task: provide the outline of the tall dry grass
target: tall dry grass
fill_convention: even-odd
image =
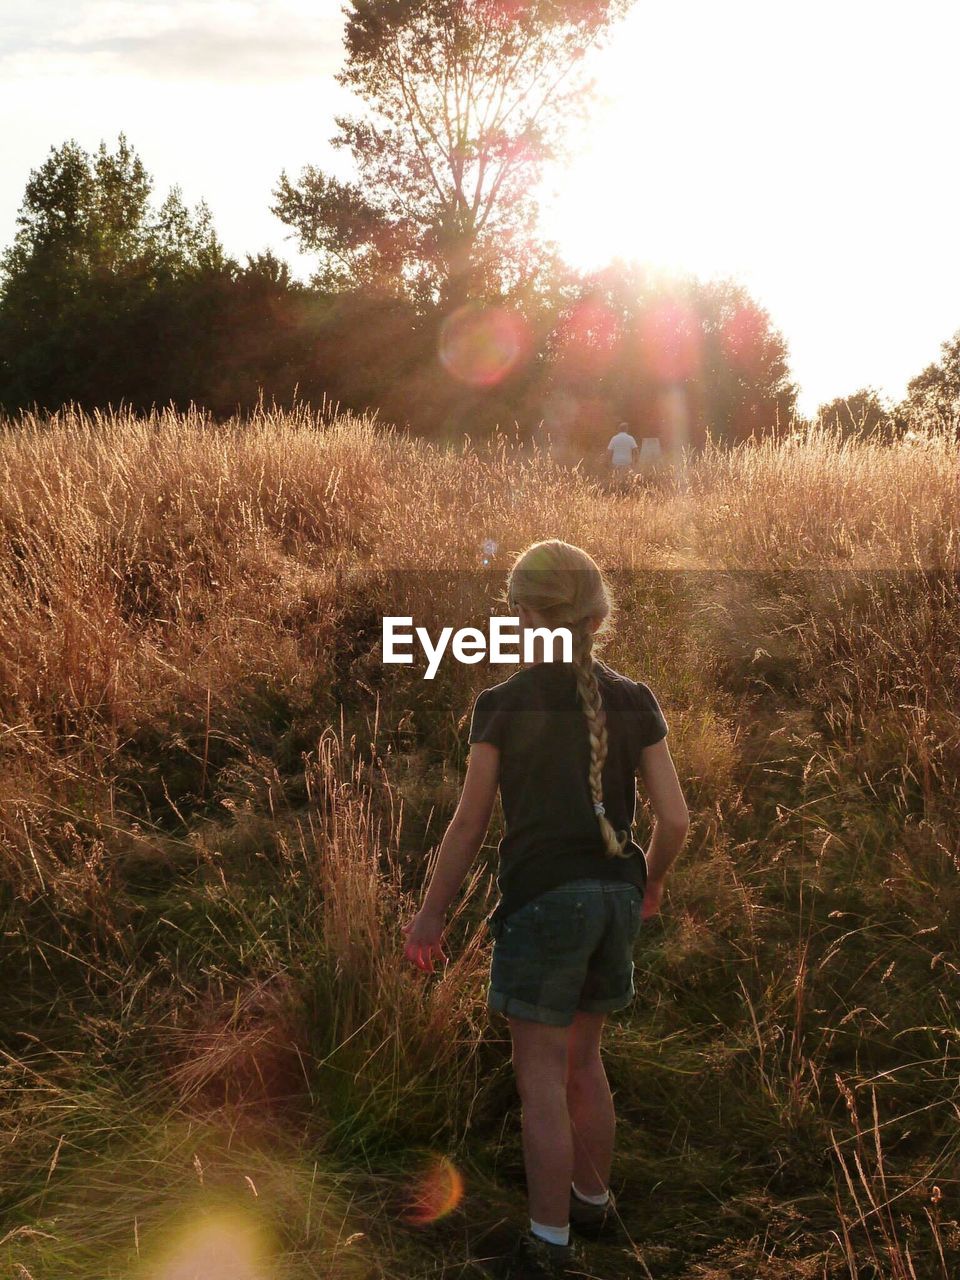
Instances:
[[[195,414],[27,417],[0,430],[0,888],[4,927],[5,1189],[10,1224],[0,1253],[15,1275],[148,1275],[173,1212],[210,1213],[194,1160],[267,1235],[282,1275],[407,1275],[463,1250],[457,1214],[410,1235],[402,1205],[430,1153],[452,1153],[482,1207],[522,1208],[522,1163],[505,1033],[484,1012],[495,829],[449,924],[450,965],[427,982],[404,964],[399,924],[413,909],[458,789],[471,696],[499,672],[447,663],[432,683],[415,667],[384,668],[378,646],[381,616],[401,612],[433,631],[496,613],[505,567],[527,542],[554,535],[588,546],[615,582],[619,616],[605,656],[658,692],[694,825],[687,852],[670,877],[666,907],[638,944],[642,992],[629,1016],[612,1022],[606,1054],[622,1121],[618,1165],[633,1256],[602,1254],[606,1275],[646,1266],[677,1276],[952,1276],[960,1256],[956,1211],[958,895],[958,443],[927,423],[898,445],[849,440],[817,427],[778,441],[685,457],[625,491],[502,439],[450,451],[359,421],[303,411],[217,426]]]

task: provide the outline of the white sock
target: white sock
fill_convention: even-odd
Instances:
[[[530,1229],[532,1234],[555,1245],[568,1245],[570,1233],[569,1223],[563,1228],[549,1226],[535,1222],[531,1218]]]
[[[577,1198],[582,1200],[587,1203],[595,1205],[602,1205],[608,1203],[610,1193],[608,1187],[601,1195],[597,1196],[586,1195],[578,1190],[573,1182],[571,1183],[572,1189]]]

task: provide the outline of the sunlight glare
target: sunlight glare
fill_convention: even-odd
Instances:
[[[557,242],[564,257],[578,270],[593,270],[616,258],[653,263],[670,271],[690,271],[706,277],[729,273],[738,267],[745,246],[735,204],[711,197],[730,180],[730,152],[707,145],[713,125],[702,86],[709,84],[709,76],[698,76],[696,47],[663,46],[670,34],[648,8],[637,8],[627,17],[608,47],[592,55],[598,87],[586,130],[571,140],[572,160],[541,191],[541,229]]]
[[[267,1245],[262,1231],[238,1212],[224,1210],[212,1214],[207,1213],[175,1230],[161,1260],[148,1270],[149,1280],[235,1280],[268,1280],[274,1269],[269,1261]]]

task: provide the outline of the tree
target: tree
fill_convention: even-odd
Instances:
[[[694,304],[704,338],[702,419],[713,435],[735,442],[786,429],[795,410],[798,389],[790,376],[788,347],[782,332],[774,326],[767,310],[754,301],[741,284],[729,279],[693,284]]]
[[[150,206],[152,179],[122,133],[113,152],[103,142],[92,158],[73,139],[52,150],[44,163],[28,177],[13,244],[0,258],[0,404],[10,408],[35,403],[52,408],[70,399],[87,404],[142,400],[164,380],[157,373],[169,354],[159,348],[153,319],[174,307],[171,289],[187,278],[228,276],[237,268],[224,255],[205,204],[188,211],[175,187],[155,213]],[[174,332],[197,330],[183,310],[186,298],[181,290],[176,300],[178,323],[167,326]]]
[[[211,212],[204,201],[200,201],[192,212],[184,203],[180,187],[176,184],[171,189],[151,222],[147,231],[152,269],[159,275],[173,277],[211,273],[216,274],[229,270],[228,260],[214,229]]]
[[[837,397],[819,407],[816,415],[825,425],[838,428],[845,437],[878,434],[885,438],[891,438],[895,430],[895,419],[893,414],[884,407],[876,390],[869,387],[864,387],[845,397]]]
[[[103,142],[92,159],[73,139],[52,150],[44,164],[29,176],[18,217],[14,243],[0,260],[0,279],[7,285],[25,275],[43,273],[62,279],[142,275],[160,267],[175,274],[197,266],[220,267],[226,262],[207,207],[201,202],[192,213],[183,203],[179,189],[175,186],[155,214],[149,204],[153,183],[143,164],[122,133],[114,153]]]
[[[88,204],[85,210],[85,230],[90,249],[89,268],[112,274],[143,270],[149,253],[149,198],[153,184],[142,162],[121,133],[116,152],[110,152],[102,141],[93,160]]]
[[[157,208],[151,203],[152,179],[123,136],[114,152],[103,145],[91,158],[73,140],[54,150],[27,181],[15,242],[0,258],[0,409],[12,411],[32,405],[53,409],[70,400],[89,409],[124,403],[138,410],[169,403],[184,409],[193,401],[220,417],[254,408],[260,400],[289,406],[296,398],[320,403],[323,395],[355,410],[386,406],[393,417],[410,410],[401,396],[409,370],[425,363],[424,336],[416,332],[412,303],[383,295],[336,298],[293,281],[288,265],[270,251],[248,256],[244,267],[225,256],[204,203],[190,210],[175,186]]]
[[[794,410],[798,388],[790,381],[785,339],[741,285],[729,280],[707,282],[618,261],[583,278],[565,302],[547,340],[546,372],[544,381],[547,431],[578,449],[591,449],[608,437],[620,421],[628,421],[635,434],[660,438],[665,448],[703,445],[708,428],[714,438],[736,443],[785,423]]]
[[[357,94],[367,110],[358,118],[337,117],[333,145],[351,151],[358,181],[346,182],[307,166],[296,183],[281,173],[272,212],[296,231],[302,248],[320,255],[316,283],[329,290],[376,286],[407,294],[423,309],[437,302],[446,310],[470,298],[527,289],[546,249],[537,239],[532,191],[547,160],[559,155],[563,124],[586,109],[590,85],[581,72],[584,53],[602,40],[612,21],[626,13],[633,0],[354,0],[347,9],[346,64],[337,81]]]
[[[908,383],[906,399],[902,408],[908,413],[919,413],[925,416],[929,415],[949,425],[955,432],[960,433],[960,329],[953,336],[942,344],[940,361],[931,364]]]

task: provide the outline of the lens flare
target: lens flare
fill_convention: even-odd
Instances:
[[[561,324],[558,334],[558,355],[561,366],[568,375],[578,377],[595,377],[609,369],[616,357],[622,336],[620,323],[614,311],[603,302],[592,298],[586,298],[575,304]]]
[[[685,387],[677,385],[670,385],[660,389],[657,399],[659,410],[659,428],[662,445],[667,451],[675,456],[680,450],[691,444],[691,418],[687,391]]]
[[[439,358],[446,371],[462,382],[475,386],[492,386],[502,381],[528,351],[530,343],[528,327],[520,315],[503,307],[485,307],[469,302],[452,313],[444,320],[439,341]]]
[[[146,1271],[148,1280],[243,1280],[268,1280],[274,1274],[262,1232],[238,1213],[222,1211],[188,1223],[178,1231],[160,1259]]]
[[[662,381],[679,382],[695,377],[701,365],[702,328],[699,317],[693,309],[679,301],[668,300],[656,304],[642,315],[639,328],[641,355],[650,372]]]
[[[408,1223],[417,1226],[427,1225],[452,1212],[461,1202],[464,1192],[463,1178],[459,1171],[447,1157],[440,1156],[432,1160],[428,1167],[416,1177],[409,1194],[408,1207],[403,1216]]]
[[[724,349],[729,359],[743,371],[754,377],[761,371],[765,355],[766,337],[766,328],[763,316],[756,308],[745,306],[740,308],[723,322],[721,337]]]

